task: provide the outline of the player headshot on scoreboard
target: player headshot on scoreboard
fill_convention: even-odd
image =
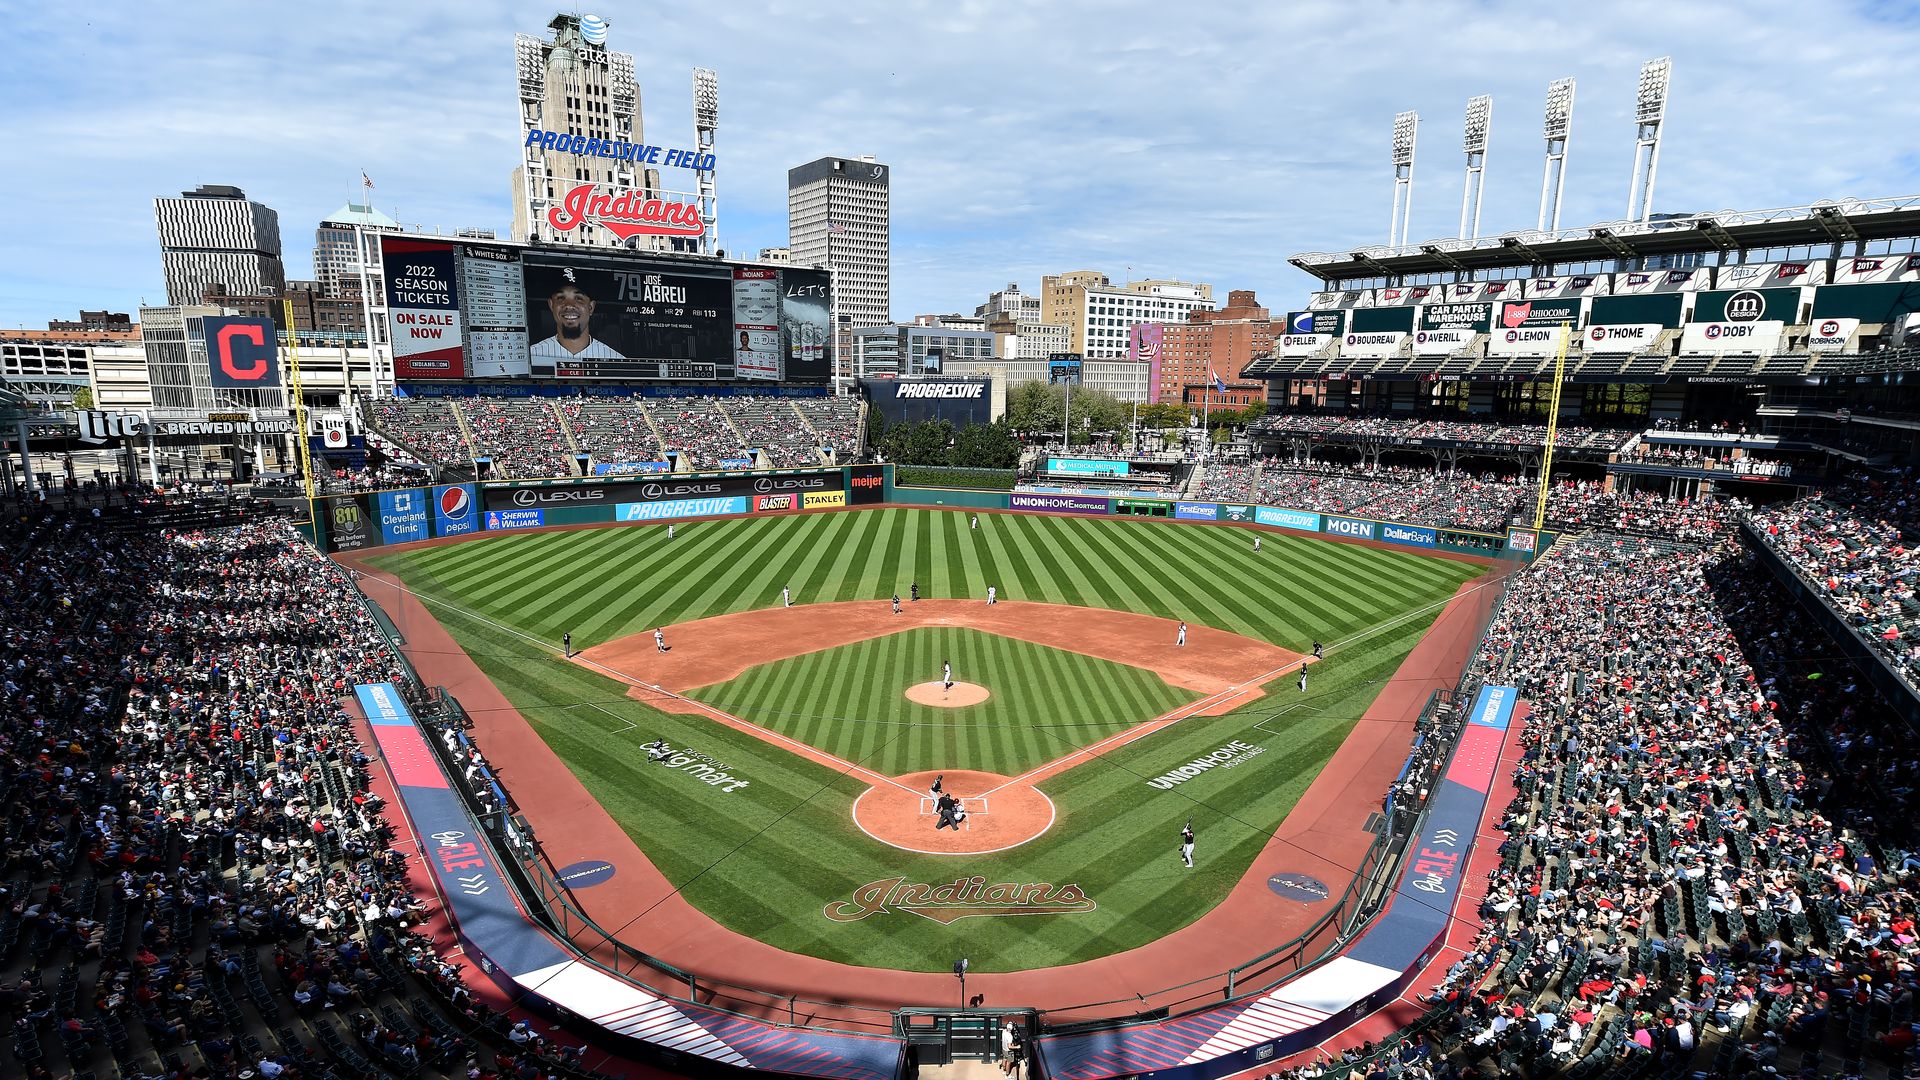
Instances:
[[[622,354],[592,336],[591,322],[596,302],[580,284],[578,273],[572,266],[560,269],[561,280],[547,298],[547,305],[555,326],[555,334],[534,344],[530,351],[536,366],[551,366],[554,362],[574,359],[626,359]]]

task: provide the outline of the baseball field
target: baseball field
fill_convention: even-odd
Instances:
[[[482,538],[377,556],[367,562],[403,580],[683,899],[726,928],[786,950],[864,966],[938,972],[964,954],[982,972],[1065,965],[1136,947],[1193,923],[1231,890],[1454,592],[1482,566],[1265,530],[1257,553],[1249,529],[1103,519],[957,512],[893,508],[679,523],[671,541],[664,525],[588,528]],[[932,776],[970,812],[962,829],[937,829]],[[940,688],[943,663],[979,701],[960,705]],[[1365,844],[1311,854],[1337,866],[1357,863]],[[1191,870],[1176,851],[1187,822],[1197,835]],[[645,945],[646,911],[625,932]],[[495,761],[512,787],[516,762]],[[565,633],[579,656],[560,656]],[[515,789],[523,806],[541,793]]]

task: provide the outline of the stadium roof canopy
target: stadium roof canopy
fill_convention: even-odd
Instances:
[[[1840,246],[1893,238],[1920,237],[1920,195],[1888,199],[1825,201],[1806,206],[1756,211],[1719,211],[1679,215],[1659,215],[1649,222],[1617,221],[1555,232],[1524,230],[1478,239],[1440,239],[1397,247],[1362,247],[1346,253],[1301,253],[1290,258],[1290,263],[1330,284],[1384,278],[1389,285],[1424,276],[1455,274],[1470,278],[1488,271],[1528,268],[1558,274],[1558,267],[1599,262],[1620,262],[1782,247],[1832,245],[1834,254],[1843,253]]]

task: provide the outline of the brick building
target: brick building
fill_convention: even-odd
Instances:
[[[1270,355],[1282,327],[1271,319],[1269,310],[1259,304],[1252,290],[1232,290],[1224,308],[1191,310],[1185,323],[1170,323],[1159,328],[1159,362],[1156,401],[1201,404],[1209,398],[1215,406],[1238,406],[1266,400],[1266,383],[1238,380],[1237,375],[1253,358]],[[1214,373],[1226,384],[1226,392],[1210,392]]]

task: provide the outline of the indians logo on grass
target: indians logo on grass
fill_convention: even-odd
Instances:
[[[899,877],[872,882],[855,890],[851,899],[829,903],[822,912],[828,919],[840,922],[858,921],[870,915],[902,910],[946,925],[967,917],[1087,913],[1098,907],[1075,883],[1057,886],[1047,883],[1003,883],[988,885],[985,879],[977,876],[935,886],[922,883],[910,883]]]

